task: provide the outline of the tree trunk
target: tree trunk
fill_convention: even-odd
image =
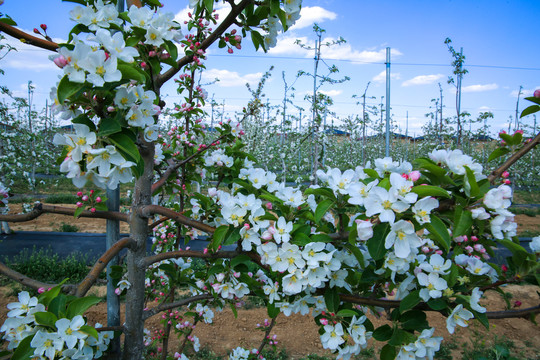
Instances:
[[[133,250],[128,250],[127,265],[128,280],[132,286],[127,290],[126,303],[126,307],[124,339],[123,360],[138,360],[142,359],[144,348],[143,338],[144,336],[144,324],[143,315],[145,299],[145,268],[141,265],[146,253],[146,243],[149,231],[148,226],[148,218],[141,215],[141,208],[151,204],[151,188],[153,176],[154,160],[154,144],[145,142],[143,136],[139,136],[139,150],[144,162],[144,174],[135,182],[134,198],[130,222],[130,235],[136,244]]]

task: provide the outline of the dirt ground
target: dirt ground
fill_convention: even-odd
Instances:
[[[492,320],[489,331],[477,322],[472,322],[468,328],[458,328],[452,337],[447,332],[444,318],[437,313],[428,313],[428,319],[431,325],[436,328],[435,335],[444,337],[446,342],[457,344],[457,348],[452,351],[452,358],[461,359],[460,353],[465,343],[471,348],[474,341],[489,345],[496,339],[511,340],[515,345],[515,354],[520,354],[526,358],[540,359],[540,327],[525,319],[510,319]],[[242,346],[248,348],[258,347],[264,333],[256,328],[256,324],[262,323],[267,316],[265,307],[252,309],[239,309],[237,320],[229,308],[217,314],[212,325],[201,324],[196,327],[195,333],[200,339],[201,347],[207,346],[218,354],[223,355],[236,346]],[[318,329],[310,316],[293,315],[289,317],[280,314],[272,334],[277,335],[278,348],[284,347],[290,356],[297,358],[313,353],[321,355],[330,355],[320,344]],[[78,226],[80,232],[105,233],[105,220],[95,219],[75,219],[70,216],[46,214],[30,222],[9,224],[14,231],[57,231],[62,222]],[[532,286],[508,286],[504,289],[512,294],[512,301],[519,300],[522,308],[538,305],[540,297],[537,293],[540,289]],[[482,302],[490,311],[503,310],[506,304],[496,292],[488,292]],[[0,288],[0,325],[5,320],[7,303],[16,301],[15,296],[7,296],[13,291],[8,287]],[[537,218],[517,214],[516,219],[519,225],[518,230],[539,230],[540,226]],[[90,322],[106,323],[106,305],[102,303],[90,310],[87,315]],[[160,317],[156,316],[148,321],[147,328],[153,330],[160,328]],[[10,204],[11,211],[15,213],[20,212],[21,204]],[[371,341],[370,346],[376,349],[374,358],[378,358],[379,343]],[[370,318],[377,327],[387,320]],[[121,232],[130,232],[126,224],[122,224]],[[97,294],[104,291],[96,288],[90,291]],[[179,340],[175,340],[172,345],[173,352]]]
[[[448,335],[445,320],[440,314],[428,313],[428,320],[431,326],[436,327],[435,335],[444,337],[444,342],[456,344],[456,348],[452,350],[452,359],[460,359],[463,346],[471,348],[474,341],[479,342],[489,347],[495,339],[511,341],[515,345],[514,352],[519,358],[540,359],[540,327],[525,319],[511,319],[491,320],[489,331],[475,321],[471,322],[468,328],[457,327],[454,335]],[[256,325],[268,317],[265,308],[254,308],[247,310],[240,308],[236,320],[231,309],[227,308],[221,312],[215,312],[214,324],[197,324],[194,334],[200,338],[201,347],[208,347],[221,356],[237,346],[252,348],[258,347],[263,337],[263,332],[257,329]],[[313,354],[332,356],[329,352],[323,349],[319,341],[318,329],[311,316],[293,315],[289,317],[280,314],[271,335],[277,335],[278,349],[285,348],[288,354],[293,358],[303,357],[309,354]],[[522,302],[521,307],[537,306],[539,297],[537,293],[540,289],[533,286],[520,286],[510,285],[504,290],[513,294],[512,301],[518,300]],[[504,302],[498,293],[488,291],[481,303],[491,311],[504,310]],[[8,287],[2,287],[0,291],[0,323],[4,322],[7,313],[6,304],[17,300],[15,296],[7,296],[13,291]],[[88,311],[86,315],[91,324],[97,322],[106,323],[106,303],[101,303]],[[152,331],[161,328],[159,315],[148,320],[146,327]],[[380,344],[371,340],[368,346],[376,348],[374,358],[378,358]],[[389,322],[382,318],[378,319],[369,317],[376,327]],[[91,289],[90,293],[103,294],[103,287]],[[180,341],[173,339],[170,348],[173,352]]]

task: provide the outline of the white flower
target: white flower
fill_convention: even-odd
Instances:
[[[229,360],[247,360],[248,358],[250,353],[249,350],[244,349],[240,347],[236,347],[238,348],[233,349],[232,353],[229,356]]]
[[[350,204],[363,206],[368,196],[371,189],[378,184],[378,180],[375,180],[366,185],[360,182],[355,183],[351,184],[348,188],[348,193],[351,197],[347,200]]]
[[[430,255],[430,263],[422,262],[419,266],[419,268],[429,273],[433,272],[437,273],[441,275],[447,275],[451,266],[451,260],[445,260],[441,255],[437,254]]]
[[[419,273],[417,276],[419,284],[425,287],[420,290],[420,296],[423,300],[427,302],[431,298],[440,298],[442,295],[442,291],[448,288],[446,280],[440,278],[438,273],[430,273],[428,276],[424,273]]]
[[[509,186],[505,185],[500,185],[498,188],[490,189],[485,195],[483,199],[484,204],[489,208],[495,210],[508,208],[511,204],[512,190]]]
[[[64,342],[62,338],[56,333],[49,333],[45,331],[39,330],[38,331],[33,338],[30,344],[31,348],[35,348],[34,355],[38,355],[43,356],[49,359],[49,360],[53,360],[57,351],[61,351],[63,348]]]
[[[111,56],[107,59],[105,52],[103,50],[99,50],[90,53],[86,58],[80,61],[80,66],[89,73],[88,74],[85,79],[89,82],[98,87],[103,86],[105,82],[112,82],[119,81],[122,76],[121,72],[117,68],[117,57]]]
[[[412,210],[415,215],[415,219],[421,224],[429,223],[430,219],[429,215],[433,209],[438,208],[439,204],[438,200],[432,197],[426,197],[418,201],[412,208]]]
[[[485,313],[486,309],[483,307],[479,305],[479,301],[483,294],[484,293],[478,289],[480,288],[477,287],[473,289],[470,300],[470,304],[472,309],[480,313]]]
[[[394,251],[397,257],[403,258],[407,258],[411,251],[411,249],[415,249],[422,245],[420,240],[414,231],[414,227],[411,223],[404,220],[400,220],[392,225],[391,230],[385,240],[385,248],[387,249],[394,248]]]
[[[21,291],[18,295],[19,302],[11,303],[6,306],[10,310],[7,315],[9,317],[16,317],[21,318],[36,312],[45,311],[44,305],[38,303],[38,299],[35,297],[31,297],[27,291]]]
[[[373,332],[367,332],[365,326],[362,324],[366,321],[366,316],[362,316],[358,318],[354,315],[351,321],[349,329],[348,327],[348,332],[352,338],[355,343],[360,345],[363,347],[367,345],[367,341],[371,336]]]
[[[464,308],[462,304],[459,304],[452,312],[446,321],[447,329],[450,334],[454,333],[456,325],[463,327],[468,327],[468,320],[472,319],[475,316],[471,312]]]
[[[371,217],[374,215],[379,214],[379,218],[381,222],[388,222],[392,224],[395,220],[395,213],[400,213],[406,210],[410,205],[398,199],[396,191],[388,191],[381,187],[375,186],[369,193],[368,198],[363,202],[366,209],[366,216]]]
[[[290,240],[290,232],[292,231],[293,227],[293,223],[291,222],[287,222],[285,218],[283,217],[279,217],[279,218],[275,225],[274,240],[279,244],[283,242],[284,243],[288,243]]]
[[[85,339],[88,335],[80,331],[81,326],[85,325],[85,321],[81,315],[77,315],[71,320],[64,318],[58,320],[55,324],[58,330],[58,334],[66,344],[69,349],[73,349],[80,339]]]
[[[358,239],[363,240],[368,240],[373,237],[373,225],[370,220],[362,220],[358,219],[354,221],[357,225],[357,229]]]
[[[413,186],[413,182],[406,179],[397,173],[390,173],[390,181],[391,187],[390,191],[397,191],[397,198],[409,204],[416,202],[418,196],[416,193],[412,193],[411,190]]]
[[[427,358],[431,360],[433,359],[435,353],[440,349],[440,345],[443,339],[442,337],[432,337],[435,330],[433,327],[429,329],[424,329],[415,342],[416,350],[415,354],[417,358]]]
[[[323,348],[333,350],[337,349],[339,345],[343,344],[345,341],[343,338],[344,332],[341,323],[337,323],[335,326],[331,325],[324,325],[324,332],[320,337]]]
[[[139,55],[138,51],[133,47],[126,47],[122,32],[116,32],[112,37],[108,30],[100,29],[96,31],[96,38],[107,50],[110,54],[110,55],[128,63],[132,63],[135,57]]]
[[[473,219],[484,220],[488,219],[490,216],[490,214],[486,212],[486,210],[482,207],[478,208],[475,208],[471,210],[472,216]]]

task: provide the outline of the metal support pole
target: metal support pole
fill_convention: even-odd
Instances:
[[[390,156],[390,47],[387,47],[386,50],[386,137],[385,156],[388,157]]]

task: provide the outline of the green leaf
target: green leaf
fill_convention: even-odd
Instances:
[[[538,105],[532,105],[523,110],[520,116],[520,118],[522,118],[526,116],[537,112],[540,111],[540,106]]]
[[[534,97],[534,96],[532,97],[526,97],[525,99],[534,103],[540,105],[540,98]]]
[[[77,83],[69,81],[68,76],[64,76],[60,81],[58,86],[57,93],[59,104],[63,104],[66,99],[71,96],[77,93],[83,89],[85,85],[84,83]]]
[[[384,258],[386,252],[385,243],[385,239],[388,233],[389,233],[390,227],[389,223],[382,223],[374,227],[374,233],[372,238],[367,241],[367,246],[370,254],[372,258],[376,261]]]
[[[311,238],[307,235],[304,233],[300,232],[293,236],[292,243],[299,246],[305,246],[308,244],[313,242]]]
[[[50,302],[47,310],[52,313],[58,318],[63,317],[65,317],[67,298],[64,294],[60,294]]]
[[[96,339],[100,338],[99,337],[97,330],[93,327],[86,325],[84,325],[80,327],[80,331],[85,333],[95,338]]]
[[[430,308],[434,310],[439,311],[444,309],[448,307],[446,301],[440,298],[436,298],[438,299],[430,299],[427,303]]]
[[[2,18],[0,18],[0,22],[4,23],[5,24],[13,26],[17,26],[17,23],[10,17],[6,15],[8,17]]]
[[[332,313],[336,313],[339,309],[340,299],[337,286],[332,288],[327,288],[324,294],[325,304],[328,310]]]
[[[70,121],[74,124],[82,124],[87,126],[91,131],[95,132],[96,130],[96,126],[89,118],[86,114],[82,114],[78,116]]]
[[[46,311],[48,312],[36,312],[35,315],[35,319],[37,323],[41,325],[50,327],[56,330],[56,328],[55,324],[58,319],[52,312]]]
[[[406,297],[401,300],[399,308],[399,311],[403,313],[407,310],[411,309],[415,306],[420,303],[420,298],[419,294],[420,290],[416,290],[414,291],[409,293]]]
[[[212,240],[209,246],[212,250],[217,251],[218,247],[222,244],[228,231],[229,231],[229,226],[227,225],[222,225],[215,230],[212,237]]]
[[[451,238],[447,227],[440,218],[432,214],[430,216],[430,223],[425,224],[426,229],[432,234],[435,242],[448,253],[450,246],[451,242]]]
[[[331,200],[327,199],[325,199],[318,204],[316,210],[314,214],[315,222],[319,223],[322,218],[326,213],[332,206],[335,203]]]
[[[64,279],[62,282],[49,290],[39,295],[38,300],[39,302],[47,307],[49,306],[50,302],[60,294],[62,286],[68,279]]]
[[[446,174],[446,170],[442,168],[436,164],[431,159],[427,158],[419,158],[414,161],[419,167],[426,170],[434,175],[438,177],[442,177]]]
[[[420,331],[429,327],[429,324],[426,319],[426,315],[423,311],[417,310],[408,311],[401,316],[400,319],[403,328],[407,330],[415,330]]]
[[[131,138],[127,134],[123,133],[118,133],[110,135],[109,138],[113,144],[122,155],[128,160],[133,162],[138,163],[141,158],[137,147]]]
[[[490,155],[487,161],[490,162],[496,159],[509,153],[510,151],[510,149],[506,147],[502,147],[495,149]]]
[[[515,265],[519,267],[529,256],[534,257],[534,254],[531,254],[526,251],[522,246],[509,240],[503,239],[501,240],[495,240],[499,243],[506,247],[513,254],[513,258]]]
[[[364,257],[361,251],[355,245],[348,243],[344,245],[356,258],[359,263],[361,269],[362,268],[364,267]]]
[[[394,360],[396,357],[397,356],[396,347],[389,344],[387,344],[381,349],[380,358],[382,360]]]
[[[456,237],[461,236],[467,234],[470,230],[473,223],[472,214],[469,210],[463,210],[457,206],[454,218],[454,229],[453,236]]]
[[[72,301],[68,306],[66,314],[67,318],[71,319],[78,315],[82,315],[91,307],[101,302],[101,298],[96,296],[86,296],[88,297],[79,298]]]
[[[446,190],[442,188],[437,186],[425,185],[420,185],[418,186],[414,186],[411,190],[411,192],[415,193],[422,197],[430,197],[428,196],[439,197],[450,198],[450,196]]]
[[[350,309],[341,309],[343,310],[339,310],[336,315],[342,317],[350,317],[357,316],[358,314],[358,312],[354,310]]]
[[[306,195],[310,195],[312,194],[317,196],[325,197],[332,200],[336,200],[336,198],[332,190],[328,188],[324,188],[322,187],[320,188],[315,188],[317,189],[312,188],[308,188],[304,193]]]
[[[244,254],[242,254],[233,258],[230,263],[231,268],[233,268],[234,269],[237,265],[242,264],[247,264],[251,263],[251,258],[248,256]]]
[[[376,170],[372,169],[366,169],[368,168],[364,169],[363,168],[363,172],[369,176],[371,178],[377,179],[380,178],[380,177]]]
[[[98,136],[105,137],[122,131],[122,128],[117,118],[122,116],[122,112],[117,112],[117,115],[113,118],[114,117],[109,117],[101,119],[99,126]]]
[[[374,338],[378,341],[385,342],[391,339],[393,332],[393,328],[386,324],[377,328],[373,333],[373,338]]]
[[[30,344],[33,339],[35,335],[36,334],[34,334],[24,338],[19,344],[15,350],[12,357],[11,356],[11,360],[25,360],[29,359],[33,356],[35,349],[30,346]]]
[[[466,181],[464,185],[465,192],[467,196],[474,198],[480,195],[480,190],[475,178],[474,174],[471,169],[466,166],[464,166],[466,173],[465,175]]]
[[[212,13],[213,10],[214,0],[204,0],[204,4],[206,9],[207,9],[208,13]]]
[[[269,317],[273,319],[277,317],[278,316],[280,312],[280,308],[275,306],[274,304],[270,304],[270,302],[267,306],[267,312]]]
[[[331,237],[329,235],[322,233],[320,234],[312,234],[310,237],[313,243],[314,242],[321,242],[328,243],[333,241]]]
[[[144,85],[146,82],[146,77],[143,70],[138,68],[136,65],[132,65],[125,63],[121,64],[118,64],[118,69],[122,74],[122,80],[126,81],[133,80],[137,81],[140,84]]]
[[[230,245],[234,244],[239,240],[241,239],[240,230],[240,228],[231,228],[227,234],[223,243],[225,245]]]

